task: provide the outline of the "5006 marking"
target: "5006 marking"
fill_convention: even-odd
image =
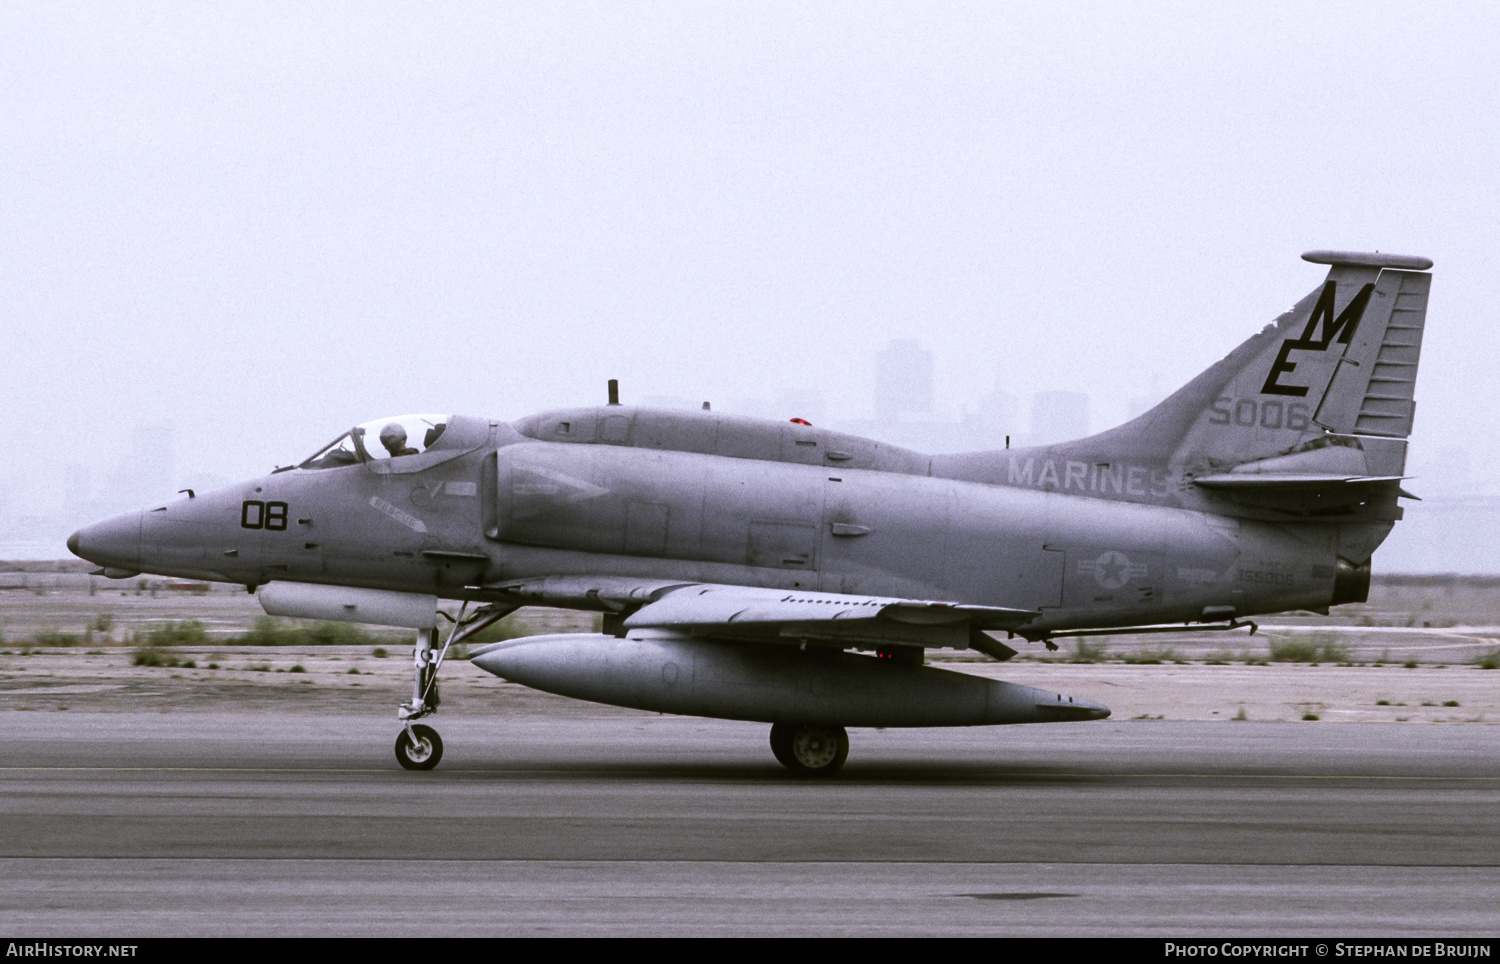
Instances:
[[[1259,401],[1254,399],[1219,397],[1209,409],[1208,421],[1217,425],[1259,426],[1272,429],[1285,428],[1299,431],[1308,427],[1312,413],[1308,404],[1299,402]]]

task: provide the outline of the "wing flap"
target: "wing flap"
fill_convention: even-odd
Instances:
[[[877,596],[708,585],[697,585],[671,590],[624,619],[625,628],[681,629],[712,636],[776,639],[810,639],[966,648],[973,633],[983,630],[1013,630],[1037,617],[1037,611]]]

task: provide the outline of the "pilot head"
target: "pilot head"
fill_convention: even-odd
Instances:
[[[393,457],[399,454],[410,454],[403,451],[406,447],[407,434],[404,428],[398,423],[390,423],[383,427],[378,435],[382,444]]]

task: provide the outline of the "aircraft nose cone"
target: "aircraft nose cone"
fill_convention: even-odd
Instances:
[[[70,536],[67,543],[70,551],[80,557],[105,567],[122,569],[139,568],[140,561],[142,512],[124,514],[81,529]]]

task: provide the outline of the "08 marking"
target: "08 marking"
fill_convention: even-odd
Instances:
[[[271,531],[283,531],[287,529],[288,511],[288,503],[279,501],[264,502],[257,500],[247,500],[242,504],[241,527],[248,529],[263,529]]]

